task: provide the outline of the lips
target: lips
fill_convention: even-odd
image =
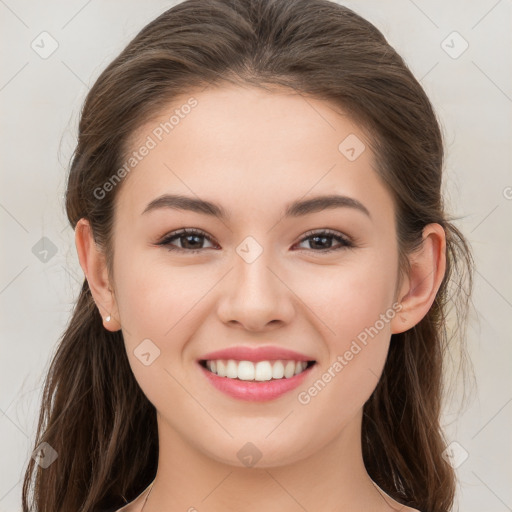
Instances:
[[[287,349],[272,346],[253,348],[238,346],[205,354],[197,361],[201,370],[207,381],[220,391],[233,398],[241,400],[262,402],[275,399],[291,391],[301,384],[310,374],[316,363],[313,357]],[[217,366],[223,367],[227,363],[227,371],[220,371]],[[282,375],[284,366],[294,366],[295,372],[291,367],[285,369],[285,375]],[[275,362],[270,376],[269,371],[271,362]],[[249,369],[256,370],[255,375],[248,371]],[[216,374],[221,372],[224,377]]]
[[[255,362],[271,360],[282,360],[305,361],[305,362],[316,361],[313,357],[280,347],[272,346],[252,348],[241,346],[237,346],[208,353],[201,357],[198,362],[210,360],[227,360],[231,359],[237,361],[250,361]]]
[[[199,368],[208,382],[219,391],[228,396],[235,399],[252,402],[263,402],[276,399],[297,388],[310,375],[314,368],[314,366],[308,368],[301,373],[287,379],[274,380],[261,382],[251,381],[244,381],[224,377],[220,377],[199,365]]]

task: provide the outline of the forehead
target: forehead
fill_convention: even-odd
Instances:
[[[164,193],[174,193],[219,199],[229,212],[230,206],[248,211],[254,208],[268,211],[303,196],[337,193],[354,197],[364,203],[379,202],[392,210],[391,198],[381,183],[375,170],[375,159],[364,131],[340,109],[325,101],[304,96],[290,89],[281,88],[269,91],[258,88],[227,85],[221,87],[198,90],[177,97],[155,117],[140,127],[132,138],[129,152],[140,152],[145,145],[149,148],[130,171],[118,198],[119,206],[128,205],[140,215],[149,201]]]

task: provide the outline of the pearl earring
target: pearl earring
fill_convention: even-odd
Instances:
[[[111,317],[109,314],[105,319],[106,322],[110,322],[111,318]]]

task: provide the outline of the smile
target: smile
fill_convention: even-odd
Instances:
[[[199,361],[199,366],[208,381],[218,390],[229,396],[240,400],[261,402],[275,399],[294,389],[300,385],[315,365],[316,361],[272,360],[260,361],[256,362],[216,359]]]
[[[260,382],[281,379],[288,379],[303,372],[307,367],[312,365],[315,361],[295,361],[291,360],[261,361],[255,363],[250,361],[220,360],[212,360],[202,361],[203,366],[213,373],[221,377],[225,377],[231,379],[236,379],[244,381],[258,381]]]

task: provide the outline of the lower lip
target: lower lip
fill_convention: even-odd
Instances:
[[[250,381],[245,381],[224,377],[220,377],[216,374],[211,372],[199,364],[200,368],[213,386],[224,393],[234,398],[254,402],[260,402],[275,399],[296,388],[300,385],[315,365],[312,365],[302,372],[292,377],[260,382]]]

